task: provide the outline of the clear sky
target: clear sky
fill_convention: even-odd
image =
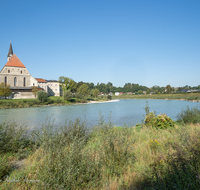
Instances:
[[[126,83],[136,83],[150,87],[154,85],[165,86],[168,84],[175,87],[183,86],[187,85],[194,86],[200,85],[200,0],[56,0],[11,0],[7,1],[3,0],[0,3],[0,67],[3,68],[7,61],[7,56],[10,40],[12,41],[13,49],[14,52],[27,68],[32,76],[36,78],[53,79],[57,79],[61,76],[69,77],[73,79],[77,82],[82,81],[86,82],[103,83],[112,82],[114,86],[122,86]]]

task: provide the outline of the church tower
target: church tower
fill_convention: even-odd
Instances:
[[[8,62],[13,55],[13,51],[11,42],[10,41],[10,45],[7,57],[7,60]]]

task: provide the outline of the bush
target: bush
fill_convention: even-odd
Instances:
[[[200,174],[200,144],[199,140],[200,134],[199,132],[191,137],[187,137],[184,146],[174,142],[174,149],[177,150],[172,153],[169,152],[166,158],[157,158],[150,166],[151,168],[150,173],[145,174],[147,179],[144,179],[144,185],[143,185],[145,189],[176,189],[180,190],[185,189],[199,189],[200,185],[199,172]]]
[[[7,158],[2,156],[1,154],[0,157],[0,180],[4,180],[4,177],[8,175],[12,168],[11,167],[9,163],[8,164],[8,159]]]
[[[77,99],[83,99],[83,95],[79,93],[76,93],[75,96]]]
[[[182,122],[186,124],[187,123],[194,123],[192,124],[199,123],[200,121],[200,109],[196,107],[197,108],[191,108],[191,110],[188,106],[187,108],[177,115],[177,120],[180,122]]]
[[[48,93],[42,90],[40,90],[39,92],[38,90],[37,97],[38,95],[38,100],[42,102],[42,103],[47,101],[48,97]]]
[[[107,98],[108,100],[112,100],[112,96],[110,95],[108,95]]]
[[[63,126],[58,128],[54,126],[50,120],[49,124],[45,124],[41,129],[41,131],[36,131],[35,135],[36,142],[41,145],[41,151],[44,162],[40,163],[38,166],[38,174],[37,178],[43,182],[42,184],[38,184],[38,189],[88,189],[87,187],[89,183],[98,183],[98,176],[100,171],[98,171],[98,164],[92,156],[90,151],[83,151],[86,145],[88,138],[88,134],[87,129],[85,123],[78,120],[74,122],[68,122]]]
[[[72,90],[68,90],[64,91],[64,100],[70,101],[72,99],[73,95],[71,91]]]
[[[5,122],[0,124],[0,149],[1,153],[14,152],[18,152],[20,149],[26,147],[24,146],[28,146],[27,143],[29,142],[28,133],[27,135],[28,129],[24,126],[17,127],[16,123],[5,123]]]
[[[163,114],[156,116],[155,113],[151,112],[150,113],[146,115],[145,120],[145,124],[148,126],[150,126],[162,129],[173,127],[175,126],[175,122],[169,117],[165,114]]]

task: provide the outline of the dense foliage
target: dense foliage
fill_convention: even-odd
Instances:
[[[194,123],[199,123],[200,121],[200,108],[196,107],[195,108],[191,108],[187,107],[186,109],[181,111],[177,116],[177,118],[179,122],[183,122],[184,124],[191,123],[196,124]]]
[[[48,97],[48,93],[42,90],[41,90],[37,92],[37,96],[38,100],[42,102],[43,104],[43,102],[47,102]]]
[[[11,95],[12,91],[10,89],[10,85],[6,84],[3,82],[0,84],[0,96],[2,96],[6,98],[7,97]]]
[[[72,90],[68,90],[64,91],[64,100],[70,101],[72,99],[73,95],[71,91]]]

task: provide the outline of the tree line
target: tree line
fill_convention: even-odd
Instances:
[[[85,82],[81,81],[79,82],[75,82],[74,80],[67,77],[61,76],[58,81],[61,83],[63,91],[68,90],[69,90],[73,93],[77,93],[86,94],[97,92],[95,94],[102,92],[105,94],[107,94],[110,92],[114,93],[117,92],[121,92],[125,93],[130,92],[137,94],[143,94],[143,90],[144,91],[148,94],[152,93],[151,92],[156,94],[171,93],[175,91],[175,89],[170,85],[159,87],[161,86],[155,85],[153,87],[149,88],[146,86],[141,85],[133,83],[124,83],[126,84],[122,87],[117,87],[113,86],[113,83],[109,82],[107,84],[105,83],[99,83],[99,81],[96,85],[93,83]],[[193,87],[186,85],[186,86],[178,88],[177,91],[181,91],[183,89],[199,89],[200,91],[200,85],[195,87]]]

